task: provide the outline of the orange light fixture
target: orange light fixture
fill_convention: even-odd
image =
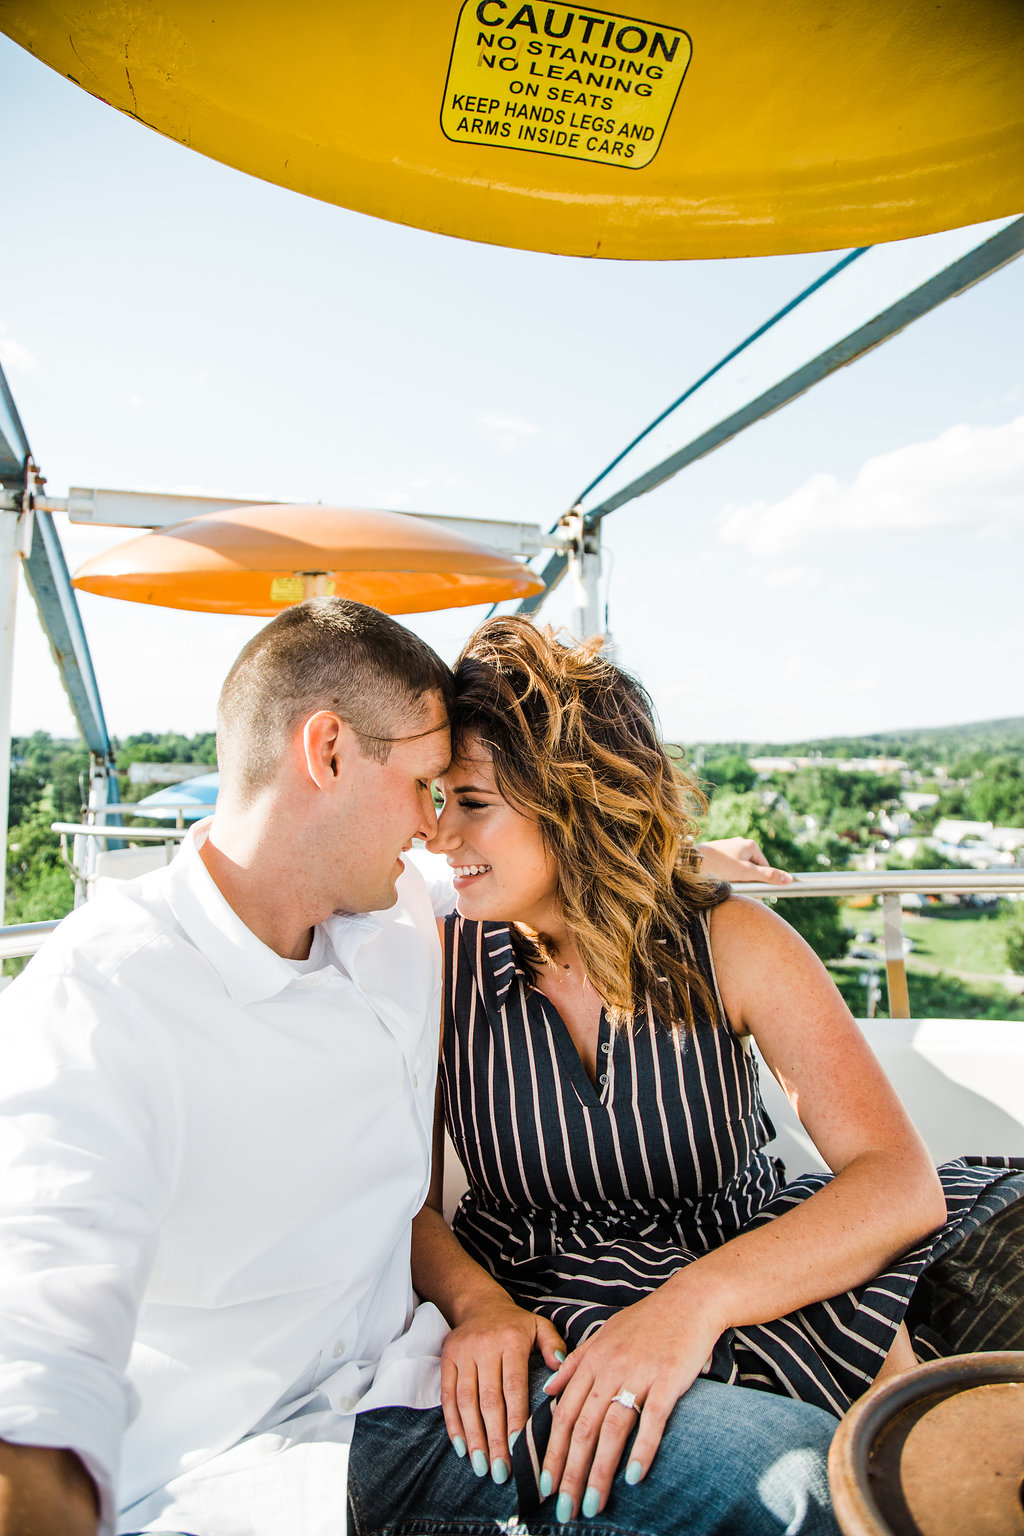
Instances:
[[[345,596],[393,614],[415,613],[527,597],[543,590],[543,581],[524,564],[456,534],[426,518],[388,511],[293,505],[265,505],[214,512],[134,538],[84,563],[72,580],[78,589],[101,595],[181,609],[268,617],[314,594]]]

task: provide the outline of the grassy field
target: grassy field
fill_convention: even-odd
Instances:
[[[921,916],[905,911],[903,917],[904,934],[915,943],[908,962],[925,961],[949,971],[957,970],[996,978],[1005,975],[1007,968],[1005,952],[1005,920],[1001,911],[937,906]],[[881,935],[882,915],[880,907],[844,911],[844,925],[858,934],[870,931],[877,935]]]
[[[935,906],[922,915],[904,911],[902,928],[915,947],[906,958],[912,1016],[917,1017],[980,1018],[1024,1020],[1024,997],[1000,984],[1008,976],[1005,952],[1005,916],[998,910]],[[874,935],[872,941],[861,938],[859,946],[876,955],[882,996],[875,1013],[881,1017],[888,1017],[881,936],[882,914],[880,907],[844,909],[844,924],[855,936]],[[852,1010],[859,1018],[866,1014],[865,962],[834,965],[832,975]]]

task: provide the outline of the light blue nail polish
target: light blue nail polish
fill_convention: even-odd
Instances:
[[[522,1431],[516,1430],[510,1433],[508,1441],[510,1453],[513,1449]]]
[[[467,1453],[467,1447],[465,1441],[460,1435],[455,1435],[452,1442],[455,1452],[459,1458],[464,1458]]]
[[[491,1473],[492,1481],[497,1485],[502,1485],[509,1480],[509,1468],[505,1460],[499,1457],[494,1460],[491,1465]]]
[[[597,1490],[593,1488],[588,1488],[584,1497],[581,1508],[583,1516],[587,1518],[591,1518],[597,1514],[600,1503],[600,1496]]]
[[[560,1363],[564,1363],[566,1356],[565,1351],[556,1350],[554,1353],[556,1360]]]
[[[572,1518],[573,1508],[573,1500],[569,1494],[563,1492],[559,1494],[556,1504],[556,1519],[561,1523],[566,1523]]]
[[[543,1390],[547,1391],[547,1390],[555,1380],[558,1373],[554,1371],[548,1378],[543,1385]]]
[[[541,1473],[539,1480],[539,1491],[542,1499],[546,1499],[550,1496],[553,1486],[552,1476],[548,1470],[544,1469]]]
[[[640,1481],[643,1469],[641,1463],[637,1460],[632,1460],[628,1465],[625,1474],[625,1480],[627,1484],[634,1485]]]
[[[471,1457],[471,1463],[473,1470],[478,1477],[482,1477],[486,1475],[489,1469],[487,1457],[483,1451],[479,1450],[473,1450]]]

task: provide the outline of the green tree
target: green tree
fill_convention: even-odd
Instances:
[[[1024,825],[1024,759],[1018,754],[1003,754],[989,759],[970,789],[970,802],[976,819],[1006,825]]]
[[[758,775],[751,767],[746,758],[738,754],[730,754],[706,760],[701,772],[701,780],[707,787],[706,791],[711,799],[716,791],[727,788],[739,793],[745,793],[751,791],[757,783]]]
[[[46,786],[46,780],[34,769],[29,767],[19,768],[12,768],[9,785],[8,828],[15,827],[32,814],[38,805]]]
[[[9,924],[43,921],[61,917],[72,909],[74,894],[73,880],[60,855],[59,839],[51,830],[52,813],[44,807],[9,832],[7,841],[5,922]]]
[[[1018,901],[1004,919],[1006,934],[1006,958],[1009,969],[1020,975],[1024,975],[1024,903]]]
[[[776,808],[767,808],[758,793],[721,790],[714,798],[710,807],[704,834],[709,840],[737,836],[752,837],[759,843],[770,863],[793,872],[814,870],[822,866],[842,867],[849,855],[838,840],[797,840],[787,817]],[[784,899],[775,908],[805,939],[823,961],[840,958],[847,952],[847,938],[837,901],[825,897]]]

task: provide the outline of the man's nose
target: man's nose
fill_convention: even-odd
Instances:
[[[434,814],[435,826],[434,832],[428,843],[431,852],[442,853],[455,846],[456,839],[450,807],[445,805],[440,812]]]

